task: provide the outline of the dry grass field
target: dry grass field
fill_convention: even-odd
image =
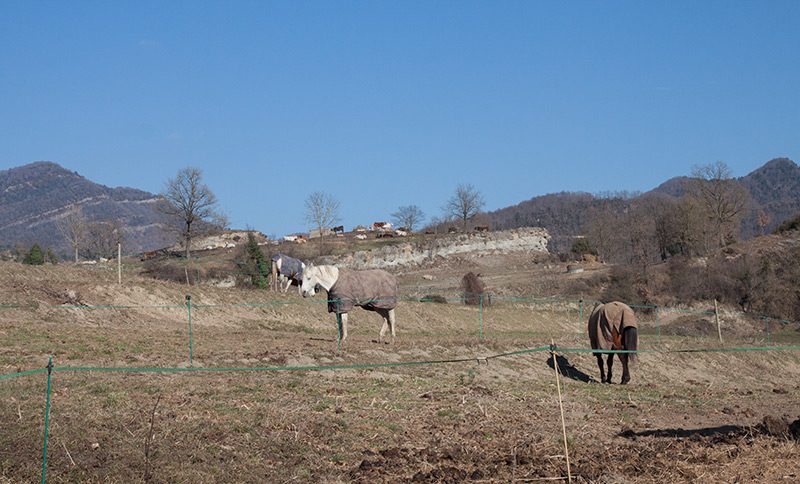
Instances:
[[[378,343],[379,316],[359,310],[351,313],[351,335],[345,347],[338,349],[334,321],[319,297],[313,302],[291,293],[181,285],[128,273],[120,286],[115,274],[66,265],[31,267],[5,261],[0,264],[0,345],[0,484],[42,481],[48,373],[5,376],[43,368],[53,358],[45,476],[47,483],[436,483],[579,482],[583,483],[746,482],[800,482],[800,354],[798,350],[687,352],[669,351],[765,347],[767,338],[760,322],[725,316],[722,345],[708,317],[690,313],[662,314],[657,332],[651,314],[640,314],[642,354],[628,386],[599,384],[596,363],[589,348],[578,303],[543,304],[510,299],[538,283],[566,275],[546,265],[487,258],[401,273],[401,298],[416,298],[434,290],[451,296],[465,270],[480,270],[489,289],[500,295],[489,308],[466,307],[462,304],[402,301],[397,308],[398,336],[393,344]],[[799,346],[797,326],[774,325],[769,337],[771,346]],[[549,345],[556,344],[557,380]]]

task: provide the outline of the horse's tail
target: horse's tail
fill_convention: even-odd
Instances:
[[[632,326],[625,329],[623,334],[624,340],[624,347],[626,350],[637,351],[638,349],[638,332],[637,328]],[[628,353],[628,361],[632,363],[636,361],[637,357],[637,353]]]

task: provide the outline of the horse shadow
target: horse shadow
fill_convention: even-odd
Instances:
[[[638,437],[647,437],[652,436],[656,437],[677,438],[690,438],[694,436],[711,437],[728,437],[747,432],[747,428],[741,426],[731,425],[723,425],[721,426],[692,429],[670,428],[651,430],[646,430],[639,432],[631,430],[625,430],[619,433],[618,436],[634,440]]]
[[[567,378],[586,383],[593,381],[593,379],[587,374],[578,369],[571,364],[566,357],[560,355],[556,355],[556,360],[559,369],[559,373],[566,378]],[[552,355],[547,357],[547,364],[551,369],[554,368]]]

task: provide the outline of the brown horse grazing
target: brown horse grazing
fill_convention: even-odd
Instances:
[[[626,304],[619,302],[596,305],[589,318],[589,333],[592,349],[613,350],[629,350],[636,351],[638,347],[638,336],[637,321],[632,309]],[[608,370],[607,377],[604,371],[602,352],[594,352],[600,370],[601,382],[606,383],[612,383],[612,368],[614,353],[609,354],[607,361]],[[636,358],[636,353],[617,353],[623,366],[623,372],[621,384],[627,384],[630,380],[628,362],[633,363]]]

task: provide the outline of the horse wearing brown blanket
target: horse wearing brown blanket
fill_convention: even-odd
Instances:
[[[379,334],[379,342],[389,330],[394,341],[395,335],[395,314],[394,309],[397,303],[397,283],[394,276],[383,270],[372,270],[358,271],[326,265],[315,266],[309,265],[303,270],[300,292],[305,297],[312,297],[316,294],[318,285],[328,292],[328,312],[336,313],[339,336],[339,343],[343,344],[347,337],[347,313],[356,306],[372,311],[378,312],[383,318],[384,322]]]
[[[619,302],[596,305],[589,318],[589,335],[592,349],[613,350],[629,350],[636,351],[638,347],[638,336],[637,321],[632,309],[626,304]],[[611,383],[612,375],[612,368],[614,353],[609,354],[607,361],[608,371],[607,378],[604,372],[602,352],[594,352],[600,370],[601,382],[606,383]],[[627,384],[630,380],[628,364],[636,359],[636,353],[617,353],[623,366],[623,372],[621,384]]]

